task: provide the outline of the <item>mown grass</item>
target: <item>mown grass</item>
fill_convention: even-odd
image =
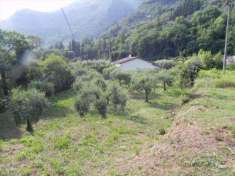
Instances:
[[[172,88],[165,92],[159,91],[155,97],[151,101],[151,103],[145,103],[143,98],[132,95],[128,103],[126,113],[122,114],[117,114],[109,113],[108,118],[103,119],[95,113],[88,114],[86,118],[80,118],[74,109],[74,101],[75,93],[71,91],[65,92],[51,99],[51,106],[44,114],[42,118],[38,123],[34,125],[35,131],[33,136],[22,132],[23,126],[21,130],[22,134],[21,138],[2,140],[0,147],[1,156],[0,165],[0,175],[30,175],[34,174],[41,175],[67,175],[71,176],[84,175],[114,175],[118,174],[117,168],[119,164],[123,163],[128,159],[132,158],[139,155],[143,148],[153,146],[158,140],[162,130],[166,130],[171,126],[172,122],[170,115],[171,110],[180,104],[181,100],[181,91],[176,88]],[[8,118],[12,117],[9,113]]]

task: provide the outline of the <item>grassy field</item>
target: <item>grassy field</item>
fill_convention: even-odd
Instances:
[[[166,136],[161,137],[152,149],[144,151],[141,155],[129,161],[126,168],[132,168],[127,170],[124,174],[138,175],[137,171],[140,167],[142,171],[140,175],[168,175],[173,176],[177,175],[184,176],[231,176],[235,175],[235,92],[235,72],[231,71],[227,72],[224,77],[221,72],[213,71],[201,71],[199,78],[198,78],[195,86],[191,91],[191,100],[181,107],[176,109],[176,114],[173,123]]]
[[[51,106],[43,116],[43,120],[35,125],[35,132],[33,136],[27,134],[24,130],[24,125],[21,130],[13,126],[13,121],[10,121],[6,124],[2,124],[1,134],[5,139],[0,141],[0,175],[67,175],[71,176],[84,175],[118,175],[119,166],[128,160],[140,154],[144,148],[151,148],[159,139],[160,134],[169,128],[172,124],[171,111],[175,108],[180,105],[182,97],[179,90],[173,88],[166,92],[158,92],[152,100],[150,104],[144,102],[144,98],[131,95],[128,104],[127,109],[125,114],[109,114],[108,119],[103,119],[96,114],[90,114],[84,118],[80,118],[73,108],[75,92],[69,91],[59,95],[55,98],[51,99]],[[9,112],[4,114],[0,114],[1,118],[8,118],[12,116]],[[16,129],[14,133],[8,131],[13,128]]]
[[[197,175],[226,176],[235,174],[235,86],[233,86],[233,79],[235,83],[235,72],[228,72],[224,78],[220,72],[212,71],[202,71],[197,81],[195,86],[190,92],[192,97],[188,103],[182,105],[182,100],[185,96],[180,89],[175,88],[171,88],[166,92],[159,91],[152,100],[150,104],[144,102],[143,97],[139,97],[135,95],[130,95],[127,109],[125,114],[109,114],[108,119],[103,119],[95,113],[89,115],[85,118],[80,118],[75,111],[73,107],[74,101],[74,92],[70,91],[64,93],[51,100],[51,105],[47,112],[43,115],[43,119],[35,125],[35,132],[33,136],[26,133],[23,125],[21,129],[15,127],[13,132],[9,132],[9,128],[12,128],[13,121],[4,124],[0,123],[0,133],[4,139],[0,140],[0,175],[63,175],[74,176],[83,175],[87,176],[96,175],[105,175],[109,176],[126,175],[181,175]],[[0,118],[6,118],[11,116],[10,112],[4,114],[0,114]],[[167,135],[159,135],[166,130]]]

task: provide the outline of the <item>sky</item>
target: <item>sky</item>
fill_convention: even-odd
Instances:
[[[17,11],[24,9],[29,9],[39,11],[48,12],[57,10],[70,4],[75,0],[0,0],[0,21],[8,18],[14,14]]]

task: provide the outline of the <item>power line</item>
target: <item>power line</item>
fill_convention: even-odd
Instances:
[[[72,28],[68,18],[63,8],[61,8],[61,10],[67,25],[69,29],[71,36],[71,40],[72,38],[71,43],[71,49],[73,49],[73,44],[74,36]]]

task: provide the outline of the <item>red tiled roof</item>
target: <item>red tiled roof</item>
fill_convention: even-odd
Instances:
[[[125,63],[136,59],[136,57],[128,57],[121,59],[113,62],[113,64],[124,64]]]

